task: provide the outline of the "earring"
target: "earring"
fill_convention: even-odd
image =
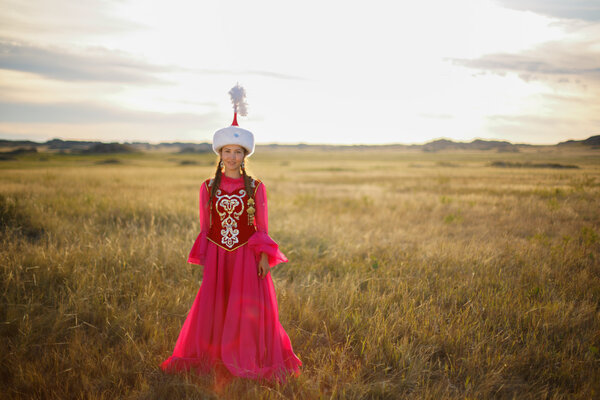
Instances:
[[[246,162],[242,161],[241,166],[242,169],[246,168],[245,167],[245,163]]]
[[[224,164],[222,160],[221,159],[219,166],[221,167],[219,168],[224,168]]]

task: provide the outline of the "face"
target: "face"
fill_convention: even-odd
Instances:
[[[227,170],[236,170],[238,171],[245,156],[245,152],[244,148],[238,145],[227,145],[222,147],[220,151],[223,162]]]

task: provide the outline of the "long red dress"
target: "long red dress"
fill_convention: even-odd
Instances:
[[[188,263],[204,265],[203,279],[199,291],[184,323],[171,356],[160,365],[164,371],[185,371],[195,367],[204,374],[219,364],[224,365],[230,373],[236,376],[255,379],[282,380],[289,374],[298,374],[302,363],[294,353],[289,337],[279,322],[278,307],[270,272],[264,279],[258,276],[257,264],[262,253],[267,253],[270,267],[288,260],[268,234],[268,219],[266,191],[262,182],[254,181],[256,211],[251,234],[246,243],[240,242],[230,247],[214,239],[209,226],[211,209],[208,205],[210,196],[208,179],[200,187],[200,222],[201,230],[189,254]],[[228,194],[244,188],[243,178],[235,179],[222,175],[220,189]],[[247,214],[238,215],[230,212],[229,216],[238,217],[234,225],[248,223]],[[221,224],[212,217],[212,224]]]

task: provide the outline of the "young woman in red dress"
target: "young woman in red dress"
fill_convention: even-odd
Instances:
[[[160,365],[164,371],[186,371],[193,368],[204,374],[215,368],[218,376],[228,375],[256,379],[283,381],[288,375],[297,375],[302,364],[293,351],[290,339],[279,321],[278,308],[273,282],[269,270],[278,263],[288,260],[268,234],[267,199],[264,183],[246,174],[245,161],[254,151],[254,134],[237,126],[237,113],[245,115],[244,89],[236,85],[230,92],[235,110],[233,125],[218,131],[213,136],[213,149],[220,157],[214,178],[204,181],[200,188],[200,232],[189,254],[188,262],[204,266],[201,286],[181,330],[172,355]]]

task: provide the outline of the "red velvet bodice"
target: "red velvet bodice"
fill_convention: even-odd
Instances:
[[[229,193],[220,188],[216,192],[212,200],[211,209],[211,225],[208,232],[207,238],[220,247],[226,250],[233,250],[247,243],[250,237],[257,231],[253,221],[249,221],[247,210],[249,197],[246,193],[245,187],[241,187]],[[251,190],[255,191],[260,182],[255,180],[253,183]],[[209,181],[205,187],[209,188]]]

